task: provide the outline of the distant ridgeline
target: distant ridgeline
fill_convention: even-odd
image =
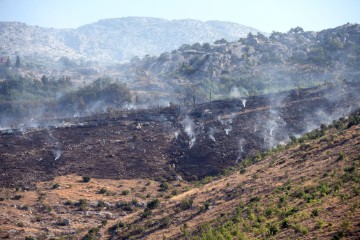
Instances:
[[[81,63],[88,61],[111,64],[111,63],[128,60],[135,56],[158,55],[166,51],[170,51],[177,48],[183,44],[191,44],[197,42],[211,42],[223,38],[233,41],[245,36],[250,32],[256,34],[259,30],[232,22],[210,21],[204,22],[190,19],[182,20],[167,20],[158,18],[136,17],[106,19],[74,29],[63,29],[43,28],[36,26],[29,26],[23,23],[11,22],[0,22],[0,55],[8,55],[19,54],[24,57],[29,58],[38,63],[48,64],[58,60],[62,57]]]

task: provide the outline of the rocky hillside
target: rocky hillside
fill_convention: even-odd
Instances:
[[[34,60],[45,59],[57,60],[61,57],[66,57],[72,60],[90,60],[102,63],[110,63],[127,60],[135,56],[156,55],[166,51],[170,51],[177,48],[183,44],[199,42],[213,42],[216,40],[224,38],[230,41],[233,41],[245,36],[250,32],[257,33],[256,29],[231,22],[211,21],[203,22],[189,19],[185,20],[168,20],[155,18],[137,17],[126,17],[128,18],[108,19],[103,20],[74,29],[55,29],[43,28],[36,26],[29,26],[23,23],[9,22],[0,22],[0,46],[1,55],[11,55],[13,54],[33,58]]]
[[[128,79],[134,79],[145,82],[151,80],[153,90],[157,88],[160,92],[168,91],[173,96],[190,99],[195,91],[199,101],[209,101],[211,91],[213,98],[235,96],[241,94],[241,89],[247,89],[242,94],[252,94],[317,85],[326,82],[343,80],[358,81],[360,74],[360,24],[347,24],[336,28],[324,30],[319,32],[305,32],[299,27],[292,29],[288,33],[273,32],[268,38],[262,34],[250,34],[246,37],[234,42],[218,41],[214,44],[201,44],[185,45],[170,53],[164,53],[158,57],[149,57],[142,59],[135,59],[127,66]]]

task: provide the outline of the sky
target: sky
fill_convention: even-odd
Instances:
[[[132,16],[165,18],[170,20],[177,19],[195,19],[204,21],[211,20],[230,21],[253,27],[261,31],[270,33],[274,31],[286,32],[291,28],[299,26],[308,31],[318,31],[329,28],[333,28],[348,23],[360,23],[360,0],[0,0],[0,21],[16,21],[43,27],[66,28],[74,28],[108,18],[116,18]]]

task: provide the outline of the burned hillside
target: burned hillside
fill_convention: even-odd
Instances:
[[[282,93],[248,97],[243,99],[220,100],[206,103],[190,108],[175,106],[163,109],[120,111],[115,111],[100,115],[78,118],[55,120],[41,124],[36,128],[12,129],[2,130],[0,137],[0,187],[31,187],[32,182],[48,180],[60,175],[75,174],[100,178],[123,179],[153,177],[177,178],[181,176],[191,179],[219,173],[223,169],[259,152],[289,141],[291,136],[296,136],[346,115],[360,106],[360,83],[344,83],[344,84],[294,90]]]

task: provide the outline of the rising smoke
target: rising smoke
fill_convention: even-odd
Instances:
[[[189,139],[189,148],[192,148],[194,145],[196,141],[195,125],[193,120],[188,116],[187,116],[182,120],[181,124],[182,123],[184,131],[187,135]]]
[[[60,141],[55,137],[50,129],[47,129],[48,134],[50,142],[51,142],[53,146],[53,150],[52,150],[54,157],[55,162],[57,160],[61,157],[62,154],[61,145]]]

